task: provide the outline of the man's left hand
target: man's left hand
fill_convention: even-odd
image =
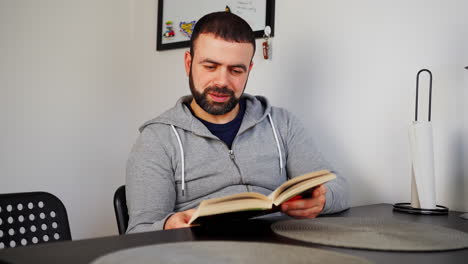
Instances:
[[[322,184],[318,186],[312,190],[312,197],[308,198],[304,198],[285,202],[281,205],[281,211],[286,214],[293,217],[298,218],[314,218],[318,216],[322,211],[324,207],[326,200],[326,195],[327,190],[326,186]]]

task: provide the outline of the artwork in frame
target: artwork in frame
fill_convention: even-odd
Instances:
[[[240,16],[248,22],[254,31],[256,38],[260,38],[264,37],[264,30],[268,25],[271,29],[270,37],[274,36],[274,22],[275,0],[198,0],[194,1],[190,0],[158,0],[158,7],[156,48],[158,51],[189,47],[191,34],[197,20],[206,14],[218,11],[228,11]]]

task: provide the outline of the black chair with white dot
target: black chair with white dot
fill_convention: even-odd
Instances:
[[[18,193],[0,194],[0,249],[4,248],[24,246],[60,241],[71,240],[71,235],[67,213],[65,207],[59,198],[47,192],[27,192],[25,193]]]

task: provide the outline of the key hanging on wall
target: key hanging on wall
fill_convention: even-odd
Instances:
[[[271,30],[270,26],[266,26],[264,30],[264,41],[262,45],[263,49],[263,56],[265,60],[268,60],[270,57],[271,53],[270,42],[270,38]]]

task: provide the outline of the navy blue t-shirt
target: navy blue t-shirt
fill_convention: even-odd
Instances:
[[[225,124],[217,124],[211,123],[197,117],[193,112],[189,104],[187,104],[193,115],[203,123],[213,135],[217,136],[221,140],[226,143],[227,146],[231,149],[233,141],[240,127],[245,113],[246,103],[245,99],[241,99],[239,102],[240,107],[238,115],[231,121]]]

